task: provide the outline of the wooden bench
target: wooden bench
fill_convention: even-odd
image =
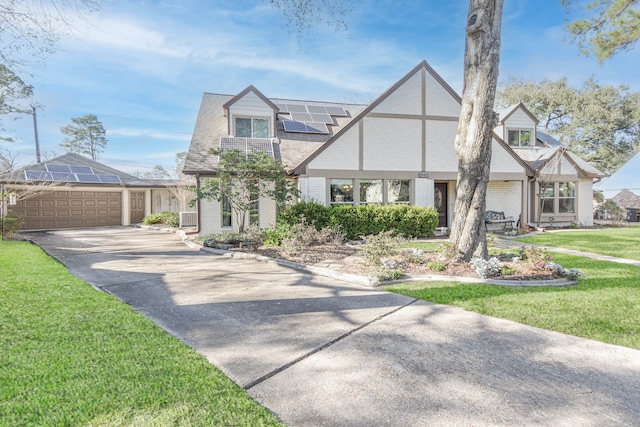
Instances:
[[[488,210],[485,215],[485,230],[488,231],[488,224],[502,224],[502,230],[506,230],[507,224],[510,224],[510,228],[513,229],[515,221],[512,217],[507,218],[503,212]]]

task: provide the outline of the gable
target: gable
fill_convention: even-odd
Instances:
[[[457,94],[452,94],[452,90],[448,87],[443,86],[441,79],[436,78],[437,75],[434,75],[430,72],[425,72],[425,79],[426,103],[426,114],[430,116],[449,116],[458,118],[461,110],[461,102]]]
[[[536,127],[536,121],[533,120],[532,117],[520,108],[518,108],[512,112],[506,120],[501,121],[507,129],[532,129]]]
[[[389,95],[373,108],[372,113],[379,113],[411,115],[418,115],[422,114],[422,77],[420,72],[418,71],[400,86],[394,90]]]

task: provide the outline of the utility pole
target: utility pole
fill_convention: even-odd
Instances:
[[[37,119],[36,106],[32,104],[32,110],[34,129],[35,140],[36,154],[36,161],[37,163],[41,163],[40,151],[38,134],[37,123]]]

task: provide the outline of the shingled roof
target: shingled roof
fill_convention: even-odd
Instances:
[[[192,174],[197,173],[204,175],[215,173],[218,166],[218,158],[210,153],[211,148],[217,148],[221,137],[228,137],[228,119],[225,115],[225,106],[238,95],[229,95],[209,93],[204,93],[196,121],[188,154],[184,165],[183,172]],[[334,117],[334,125],[328,126],[329,134],[312,134],[285,132],[280,118],[276,123],[277,141],[274,145],[274,155],[284,166],[286,170],[291,170],[308,157],[354,118],[367,105],[311,101],[275,98],[268,98],[274,104],[295,104],[345,108],[348,117]]]

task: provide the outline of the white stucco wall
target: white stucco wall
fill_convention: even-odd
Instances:
[[[273,120],[274,113],[273,109],[269,106],[259,97],[254,92],[250,92],[229,107],[229,113],[231,126],[230,130],[231,134],[235,134],[234,121],[235,117],[242,117],[265,118],[269,118],[270,135],[275,135],[275,130]]]
[[[454,121],[432,121],[430,120],[426,122],[426,163],[428,171],[436,171],[457,172],[457,157],[454,145],[456,132],[458,123]]]
[[[366,117],[364,121],[364,141],[363,166],[364,170],[374,170],[391,171],[395,170],[406,171],[419,171],[422,167],[421,157],[422,149],[422,139],[421,120],[404,119],[374,118]]]
[[[201,214],[200,234],[216,234],[222,232],[221,221],[221,207],[219,202],[202,200],[201,202]],[[228,228],[224,231],[231,231]]]
[[[431,74],[427,72],[426,75],[426,114],[429,115],[439,116],[458,117],[460,113],[461,105]]]
[[[354,126],[343,135],[329,146],[307,165],[309,169],[357,170],[359,166],[359,126]]]
[[[405,83],[374,108],[372,112],[377,113],[410,114],[422,114],[422,95],[421,72],[419,71]]]
[[[299,183],[300,199],[304,201],[313,201],[324,204],[327,204],[327,189],[326,178],[322,177],[300,177],[298,181]]]
[[[490,171],[492,172],[525,173],[525,168],[516,160],[514,156],[507,152],[507,150],[499,143],[494,139],[492,143],[492,154]]]

